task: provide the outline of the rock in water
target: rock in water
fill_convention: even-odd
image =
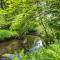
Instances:
[[[43,47],[43,43],[42,40],[38,40],[40,41],[37,41],[35,45],[30,49],[31,52]]]

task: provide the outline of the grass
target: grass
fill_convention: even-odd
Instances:
[[[52,45],[50,45],[47,49],[45,48],[40,49],[34,52],[29,54],[30,55],[26,55],[21,59],[25,60],[60,60],[60,45],[54,44]],[[25,59],[23,59],[23,58],[24,58]]]
[[[5,30],[0,30],[0,41],[6,39],[4,38],[8,38],[13,37],[18,35],[15,31]]]

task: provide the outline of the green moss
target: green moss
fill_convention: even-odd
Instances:
[[[0,30],[0,41],[6,39],[4,38],[8,38],[13,37],[18,35],[15,31],[5,30]]]

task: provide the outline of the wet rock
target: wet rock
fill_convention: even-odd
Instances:
[[[43,43],[42,40],[39,40],[39,42],[38,40],[30,50],[32,52],[38,49],[43,47]]]

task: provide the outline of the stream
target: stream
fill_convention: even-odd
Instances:
[[[10,54],[9,58],[10,57],[11,59],[13,55],[14,57],[14,55],[18,57],[18,55],[19,54],[14,54],[15,51],[18,53],[19,49],[21,51],[23,48],[26,54],[30,52],[32,52],[38,49],[38,48],[42,48],[43,46],[43,42],[41,41],[43,41],[40,37],[31,35],[27,35],[25,39],[23,40],[18,40],[16,39],[4,42],[0,43],[0,55],[2,55],[6,53]],[[19,58],[20,58],[20,57],[19,56]]]

